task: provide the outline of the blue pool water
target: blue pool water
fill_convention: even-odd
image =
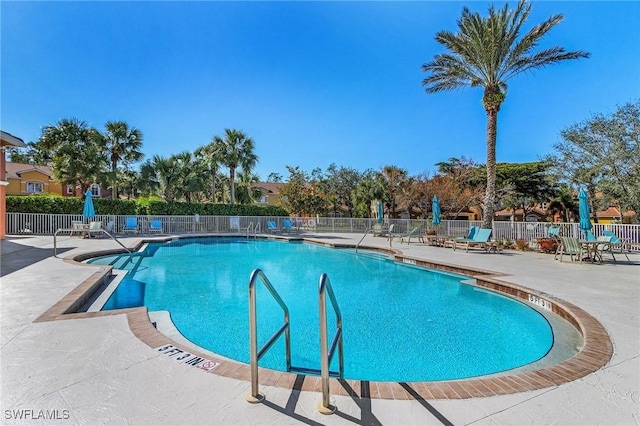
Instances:
[[[550,325],[541,314],[522,303],[460,282],[467,277],[442,273],[393,262],[385,257],[303,243],[225,238],[196,238],[149,244],[144,251],[133,256],[95,258],[91,263],[110,264],[130,271],[102,309],[115,309],[145,305],[150,311],[167,310],[181,333],[194,343],[221,355],[249,363],[248,278],[255,268],[261,268],[289,307],[292,343],[292,365],[320,369],[319,343],[318,279],[325,271],[331,280],[343,317],[345,361],[345,378],[381,381],[428,381],[464,378],[504,371],[534,362],[544,356],[554,343]],[[280,327],[283,321],[282,311],[262,285],[257,285],[259,347]],[[284,343],[282,338],[260,361],[260,366],[285,371]],[[330,340],[335,330],[335,318],[329,307],[328,322]],[[337,355],[331,369],[337,371]]]

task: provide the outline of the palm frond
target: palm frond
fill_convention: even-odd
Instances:
[[[504,92],[507,86],[506,81],[524,71],[570,59],[587,58],[589,53],[581,51],[567,52],[561,46],[535,52],[539,41],[555,26],[563,20],[563,16],[558,13],[532,28],[521,37],[522,28],[531,13],[531,4],[524,0],[520,0],[515,9],[510,10],[507,4],[497,10],[493,5],[489,7],[488,16],[484,17],[464,7],[460,17],[457,21],[458,32],[441,31],[436,34],[436,41],[448,50],[449,54],[437,54],[433,61],[422,66],[422,72],[432,73],[422,83],[428,93],[432,93],[459,88],[465,85],[499,88]]]

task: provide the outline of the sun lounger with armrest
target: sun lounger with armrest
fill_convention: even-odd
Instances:
[[[469,239],[454,239],[453,250],[455,251],[458,245],[465,246],[466,251],[468,252],[469,247],[478,247],[483,248],[487,250],[489,239],[492,233],[492,229],[479,228],[473,235],[473,238]]]

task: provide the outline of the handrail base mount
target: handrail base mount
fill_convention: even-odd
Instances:
[[[327,406],[323,406],[325,405],[321,402],[317,404],[317,409],[320,414],[326,415],[330,415],[334,413],[337,409],[338,408],[334,405],[330,404]]]
[[[258,396],[248,395],[246,397],[246,401],[250,403],[255,404],[263,402],[265,398],[265,395],[261,394],[256,395]]]

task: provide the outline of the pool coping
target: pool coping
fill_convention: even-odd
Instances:
[[[463,399],[511,394],[559,386],[586,376],[605,366],[613,356],[613,346],[609,336],[602,325],[592,316],[577,306],[546,293],[503,280],[504,274],[492,271],[407,256],[401,250],[360,245],[359,248],[387,253],[399,262],[467,275],[475,279],[476,285],[507,296],[533,303],[554,313],[572,324],[583,337],[583,346],[577,354],[561,363],[531,371],[511,374],[455,380],[428,382],[380,382],[330,379],[330,390],[332,394],[356,397],[403,400],[414,399]],[[137,338],[152,349],[170,345],[196,356],[211,360],[219,364],[210,373],[239,380],[250,381],[250,365],[220,357],[209,355],[173,340],[159,332],[152,323],[146,307],[141,307],[110,311],[75,313],[112,274],[112,266],[101,266],[79,285],[37,318],[34,322],[40,322],[119,315],[126,315],[130,329]],[[321,392],[321,381],[319,377],[306,376],[272,370],[259,367],[259,383],[264,386],[272,386],[303,391]],[[89,252],[63,258],[65,262],[86,267],[97,268],[82,262],[89,258],[104,255],[127,253],[122,248]],[[355,248],[354,244],[326,241],[311,237],[291,237],[266,235],[259,238],[297,240],[337,248]],[[180,236],[135,239],[130,249],[135,252],[146,243],[154,241],[172,241]],[[205,236],[221,237],[220,233]]]

